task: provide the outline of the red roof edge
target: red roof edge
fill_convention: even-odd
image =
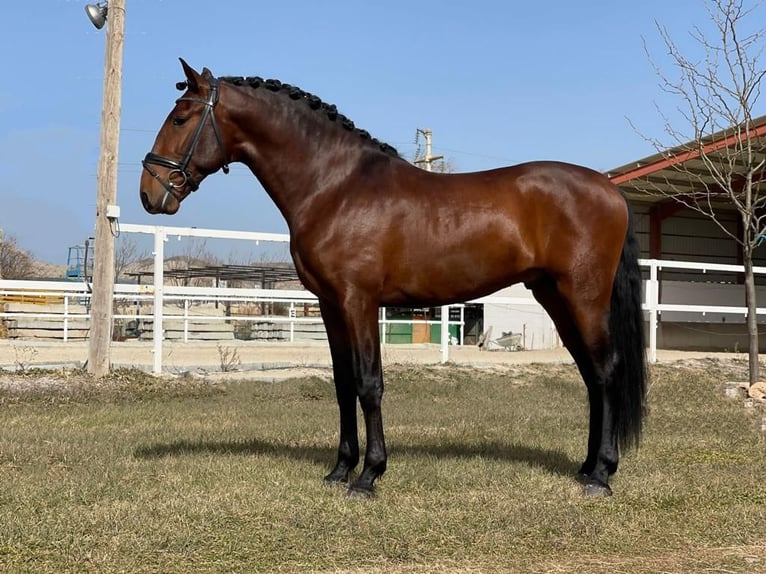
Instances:
[[[610,179],[616,186],[638,178],[646,176],[666,168],[697,158],[701,155],[729,147],[743,140],[746,135],[744,131],[733,128],[729,128],[705,138],[708,142],[700,146],[694,141],[624,166],[607,172]],[[760,137],[766,135],[766,116],[761,116],[752,120],[752,126],[750,130],[751,137]]]

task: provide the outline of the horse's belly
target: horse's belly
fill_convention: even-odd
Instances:
[[[491,294],[503,288],[516,283],[533,281],[540,274],[539,270],[530,267],[518,268],[512,265],[483,267],[475,262],[466,262],[464,266],[452,265],[447,268],[441,266],[437,267],[429,265],[410,269],[400,269],[396,275],[389,274],[381,299],[381,305],[436,305],[461,302]]]

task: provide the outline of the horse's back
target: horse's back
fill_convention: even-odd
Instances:
[[[407,199],[402,202],[411,215],[407,218],[413,225],[413,234],[418,236],[418,230],[434,235],[451,234],[462,241],[475,234],[482,240],[495,239],[534,251],[547,250],[551,242],[562,243],[571,242],[577,237],[582,241],[581,248],[606,239],[614,239],[621,243],[627,228],[628,211],[626,201],[618,189],[601,173],[579,165],[550,161],[538,161],[485,171],[444,175],[426,173],[419,169],[415,181],[410,181],[396,191]]]
[[[455,179],[455,183],[477,193],[492,194],[498,193],[511,199],[519,200],[523,199],[530,202],[540,202],[550,197],[556,200],[565,200],[571,197],[583,201],[609,202],[613,205],[625,204],[619,191],[605,175],[587,167],[558,161],[532,161],[511,166],[482,171],[447,175]]]
[[[533,281],[541,275],[563,276],[591,266],[610,269],[616,266],[627,227],[627,207],[623,197],[604,175],[584,167],[558,162],[532,162],[488,171],[461,174],[437,175],[415,170],[411,180],[391,191],[402,196],[396,202],[379,202],[384,208],[376,213],[376,231],[369,235],[372,244],[383,256],[378,262],[388,302],[415,300],[463,300],[487,294],[512,283]]]

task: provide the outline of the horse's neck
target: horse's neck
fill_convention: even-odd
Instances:
[[[241,131],[239,146],[239,160],[249,167],[280,210],[290,226],[296,213],[301,212],[323,191],[323,185],[328,181],[328,169],[340,169],[355,162],[363,150],[357,145],[352,145],[348,135],[312,110],[289,109],[300,104],[289,100],[280,94],[268,93],[256,93],[247,95],[254,100],[248,101],[233,114],[235,122]],[[316,138],[306,137],[307,133],[321,133],[321,137]]]

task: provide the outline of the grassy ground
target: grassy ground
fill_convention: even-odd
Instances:
[[[0,391],[0,572],[384,572],[398,574],[444,572],[627,572],[766,572],[766,436],[760,430],[760,413],[722,395],[720,383],[744,376],[740,365],[705,362],[653,369],[650,397],[651,412],[641,450],[625,455],[610,499],[585,499],[573,477],[585,450],[587,415],[584,388],[573,367],[541,365],[496,371],[452,367],[389,367],[384,412],[390,454],[389,471],[379,483],[376,500],[352,500],[320,481],[335,457],[337,414],[331,383],[313,377],[274,384],[243,381],[216,385],[191,381],[170,383],[134,373],[121,373],[98,386],[74,376],[16,378]]]

